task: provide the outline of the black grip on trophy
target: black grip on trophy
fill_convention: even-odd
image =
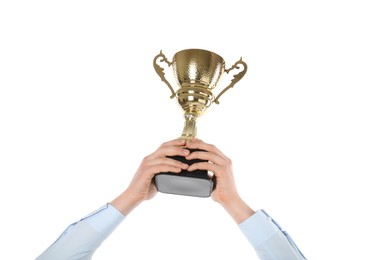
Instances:
[[[199,169],[192,171],[182,170],[182,172],[178,174],[190,177],[197,177],[207,179],[209,179],[208,172],[207,170],[199,170]],[[195,163],[202,162],[207,162],[207,160],[198,159],[188,160],[183,156],[166,156],[168,157],[176,160],[189,165],[189,166]],[[190,153],[197,151],[204,151],[206,150],[196,149],[187,149],[191,152]]]
[[[210,176],[207,170],[200,170],[198,169],[193,171],[182,170],[180,173],[164,172],[155,175],[154,180],[156,187],[159,192],[173,194],[190,196],[201,197],[209,197],[215,188],[215,176]],[[188,160],[183,156],[166,156],[168,157],[190,165],[200,162],[209,162],[206,160],[198,159]],[[200,149],[189,149],[191,153],[195,151],[205,151]]]

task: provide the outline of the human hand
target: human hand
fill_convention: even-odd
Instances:
[[[137,171],[133,177],[127,189],[119,196],[110,203],[125,215],[126,215],[136,207],[141,202],[152,198],[156,195],[157,190],[152,180],[155,175],[161,172],[168,172],[179,173],[183,170],[188,168],[188,165],[179,161],[166,157],[169,156],[186,156],[191,152],[183,146],[185,145],[185,139],[176,139],[164,143],[155,151],[143,159]]]
[[[216,187],[211,195],[212,199],[221,204],[236,222],[238,224],[242,222],[254,214],[253,209],[243,200],[241,198],[237,190],[233,174],[232,165],[232,161],[217,148],[214,145],[206,143],[198,139],[194,139],[186,143],[186,147],[190,149],[200,149],[206,151],[195,151],[186,157],[187,160],[198,159],[206,160],[209,162],[203,162],[195,163],[188,167],[187,171],[200,170],[207,170],[212,172],[216,178]]]
[[[187,170],[191,171],[199,169],[203,170],[207,170],[212,172],[216,178],[216,187],[211,195],[212,199],[219,203],[223,205],[229,204],[238,199],[239,199],[239,195],[237,191],[234,179],[232,165],[232,161],[225,155],[215,146],[211,144],[206,143],[201,140],[197,139],[192,139],[191,141],[187,142],[186,146],[190,149],[200,149],[206,151],[195,151],[190,154],[185,158],[189,160],[196,159],[201,159],[209,162],[201,162],[192,164]]]
[[[156,188],[152,180],[156,173],[167,172],[180,173],[182,169],[187,169],[188,165],[179,161],[166,157],[169,156],[185,156],[189,154],[189,150],[184,148],[185,140],[181,139],[174,139],[176,140],[169,141],[162,144],[160,146],[156,151],[149,155],[145,157],[141,163],[128,188],[134,196],[140,201],[152,198],[157,192]]]

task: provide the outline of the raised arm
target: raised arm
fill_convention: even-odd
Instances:
[[[39,256],[35,259],[42,260],[84,260],[91,259],[95,251],[103,242],[117,227],[124,219],[128,214],[144,201],[153,198],[157,191],[152,181],[154,175],[158,173],[167,171],[179,173],[183,169],[189,168],[187,165],[167,157],[176,155],[185,156],[189,154],[188,150],[183,148],[186,142],[180,139],[176,139],[162,144],[156,151],[144,158],[127,188],[117,197],[109,203],[85,217],[69,226],[52,245],[48,248]]]
[[[153,198],[157,192],[156,188],[152,181],[153,177],[158,173],[163,172],[167,172],[180,173],[182,169],[187,169],[188,165],[173,159],[166,157],[169,156],[176,156],[174,155],[185,156],[191,152],[184,148],[185,142],[183,139],[176,139],[164,143],[154,152],[144,158],[127,189],[110,203],[124,215],[128,215],[131,211],[144,201]]]
[[[304,260],[305,258],[294,243],[287,233],[281,229],[279,225],[263,210],[255,212],[240,196],[237,190],[234,179],[232,165],[232,161],[215,146],[204,142],[198,139],[194,139],[186,144],[189,149],[200,149],[206,151],[193,152],[185,158],[190,159],[201,159],[209,161],[193,164],[187,169],[190,171],[198,169],[207,170],[213,172],[216,178],[216,187],[212,194],[212,198],[221,205],[236,222],[255,250],[261,260]]]

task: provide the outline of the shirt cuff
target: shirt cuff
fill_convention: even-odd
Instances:
[[[108,203],[97,210],[93,212],[81,220],[89,224],[93,228],[100,233],[106,237],[110,235],[125,218],[126,217],[113,206]]]
[[[257,212],[243,222],[238,225],[240,229],[249,241],[254,248],[256,248],[261,245],[265,242],[276,233],[281,231],[278,226],[267,213],[263,210]]]

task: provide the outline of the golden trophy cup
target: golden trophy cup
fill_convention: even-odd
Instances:
[[[174,55],[171,63],[161,51],[153,60],[154,69],[164,83],[167,85],[171,92],[170,98],[176,98],[184,113],[185,124],[181,136],[182,139],[190,140],[197,136],[196,122],[197,118],[203,114],[209,106],[213,103],[219,104],[219,99],[228,89],[233,87],[245,74],[247,70],[247,64],[241,59],[228,69],[225,68],[225,62],[223,58],[217,54],[207,50],[197,49],[186,49],[178,52]],[[192,172],[183,171],[179,174],[173,173],[160,173],[155,176],[154,180],[158,191],[165,193],[191,196],[202,197],[209,197],[215,186],[215,179],[205,171],[196,170]],[[223,89],[218,95],[214,96],[213,91],[217,86],[223,74],[234,70],[239,70],[237,74],[233,75],[230,84]],[[159,63],[165,63],[168,67],[172,66],[174,77],[179,87],[176,92],[165,77],[164,68],[159,65]],[[190,164],[197,162],[197,160],[188,161],[183,157],[176,156],[171,158]]]

